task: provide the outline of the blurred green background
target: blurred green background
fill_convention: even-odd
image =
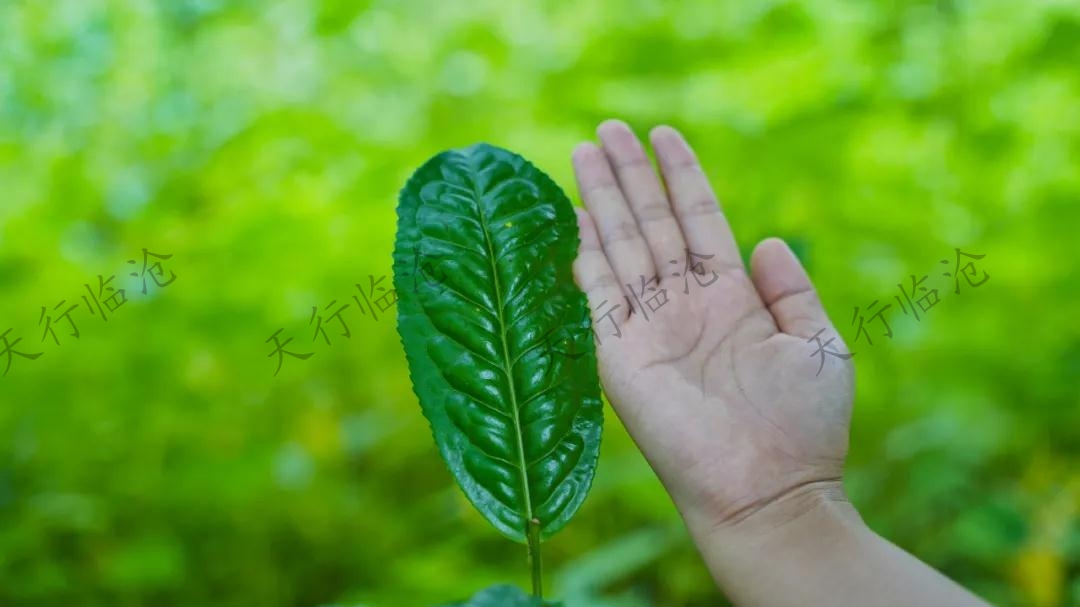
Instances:
[[[1005,605],[1080,605],[1080,351],[1077,234],[1080,216],[1080,3],[1066,0],[866,1],[438,1],[0,0],[0,330],[38,360],[17,357],[0,383],[0,606],[413,606],[459,598],[500,580],[527,585],[524,548],[499,537],[463,499],[437,453],[410,387],[393,312],[361,314],[352,296],[389,273],[397,190],[415,167],[439,150],[486,141],[518,151],[552,175],[575,198],[569,152],[604,117],[623,117],[641,133],[658,122],[676,125],[695,144],[745,249],[768,235],[786,236],[803,257],[846,341],[854,343],[853,308],[892,299],[915,273],[941,292],[941,302],[917,321],[891,308],[892,340],[870,325],[874,346],[855,341],[858,376],[848,490],[872,527],[994,602]],[[723,603],[657,480],[608,408],[605,438],[593,492],[574,522],[544,547],[549,588],[577,606],[711,606]],[[938,260],[954,260],[956,247],[977,255],[989,281],[955,295]],[[126,292],[127,303],[103,320],[80,297],[98,289],[98,274]],[[165,259],[165,289],[128,276],[145,247]],[[308,320],[333,300],[350,305],[327,345]],[[286,357],[278,376],[268,337],[278,329],[307,360]],[[63,299],[81,333],[78,340],[54,307]],[[55,319],[58,346],[39,323],[42,306]]]

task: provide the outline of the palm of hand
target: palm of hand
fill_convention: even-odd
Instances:
[[[824,327],[823,339],[836,336],[797,260],[780,240],[769,240],[759,245],[752,258],[753,280],[744,269],[729,229],[689,148],[673,130],[662,127],[653,131],[653,141],[667,188],[666,195],[636,139],[625,125],[609,121],[599,128],[605,150],[586,144],[575,152],[575,168],[589,214],[581,213],[582,250],[575,265],[575,277],[588,295],[594,312],[601,380],[612,404],[677,502],[705,510],[720,520],[735,520],[783,494],[808,484],[838,481],[847,449],[847,429],[852,397],[851,361],[826,354],[823,371],[808,339]],[[687,247],[698,257],[700,277],[674,276],[665,261]],[[648,297],[667,289],[666,302],[655,310],[639,305],[641,276],[661,275]],[[846,353],[841,342],[829,348]]]

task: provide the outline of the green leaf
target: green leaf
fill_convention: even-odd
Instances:
[[[550,178],[516,154],[483,143],[464,149],[440,153],[420,167],[401,191],[398,209],[398,230],[394,253],[394,285],[398,294],[398,330],[407,356],[413,387],[444,459],[470,501],[502,534],[523,543],[530,520],[539,521],[540,537],[547,538],[567,523],[585,499],[594,474],[602,429],[602,408],[587,300],[573,281],[572,268],[578,245],[576,218],[568,198]]]
[[[503,584],[490,587],[477,593],[467,601],[449,604],[444,607],[560,607],[562,603],[544,601],[537,597],[531,597],[515,586]]]

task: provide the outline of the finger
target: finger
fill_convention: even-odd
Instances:
[[[751,255],[751,274],[752,280],[763,302],[773,316],[781,332],[798,337],[809,338],[822,329],[832,326],[823,308],[808,275],[800,262],[785,242],[778,238],[769,238],[758,244]]]
[[[595,224],[601,245],[620,285],[635,285],[643,275],[646,281],[657,274],[647,244],[638,228],[637,223],[625,200],[604,154],[594,143],[582,143],[574,150],[573,161],[579,190],[588,211]]]
[[[641,143],[626,123],[618,120],[607,120],[596,129],[604,151],[640,229],[649,246],[655,269],[663,269],[670,261],[683,259],[685,244],[682,233],[656,172]]]
[[[650,140],[655,151],[674,211],[689,249],[697,255],[713,255],[703,262],[707,271],[745,270],[737,245],[727,219],[722,213],[717,199],[694,153],[680,133],[670,126],[658,126],[651,131]]]
[[[575,281],[588,298],[594,329],[602,340],[609,333],[613,333],[614,329],[601,323],[606,313],[622,301],[622,291],[608,260],[603,251],[596,228],[588,212],[575,206],[579,228],[580,242],[578,254],[573,264],[573,270]],[[615,311],[610,317],[614,323],[622,322],[629,313],[625,311]]]

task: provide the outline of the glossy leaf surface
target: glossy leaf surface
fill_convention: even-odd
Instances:
[[[439,154],[419,168],[400,193],[393,280],[398,294],[398,328],[407,357],[413,386],[441,453],[468,498],[495,527],[510,538],[525,542],[528,521],[538,519],[542,538],[563,527],[583,502],[595,472],[603,415],[587,301],[573,281],[571,266],[578,246],[576,218],[569,200],[553,181],[521,157],[500,148],[481,144]]]

